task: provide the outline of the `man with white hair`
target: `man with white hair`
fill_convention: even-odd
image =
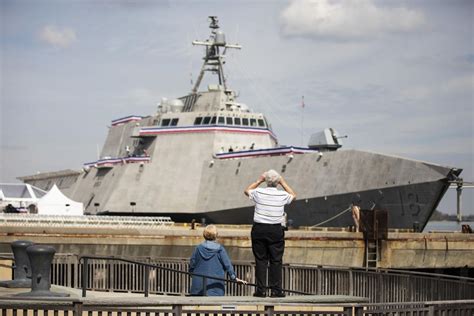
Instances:
[[[261,175],[257,181],[249,185],[244,192],[255,204],[254,221],[251,232],[252,248],[256,263],[255,277],[256,277],[257,286],[254,296],[261,297],[266,297],[266,277],[268,269],[268,286],[271,290],[270,297],[286,297],[282,290],[282,259],[285,245],[284,236],[284,228],[283,226],[285,218],[284,206],[291,203],[296,198],[296,194],[283,178],[274,170],[269,170]],[[258,188],[264,181],[268,186],[265,188]],[[282,186],[284,191],[277,189],[278,184]]]

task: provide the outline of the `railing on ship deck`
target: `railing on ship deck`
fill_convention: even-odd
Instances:
[[[346,295],[366,297],[373,303],[390,302],[405,302],[474,299],[474,278],[452,277],[444,275],[391,270],[371,270],[347,268],[283,265],[283,288],[293,291],[322,295]],[[146,283],[150,294],[162,294],[187,295],[190,287],[190,276],[176,271],[188,271],[189,263],[187,259],[155,259],[147,258],[139,261],[147,264],[159,266],[168,269],[151,269],[147,283],[143,277],[145,273],[145,266],[125,262],[111,261],[100,259],[89,259],[87,263],[87,290],[145,293]],[[56,255],[52,267],[52,284],[78,288],[82,288],[82,264],[76,255]],[[255,265],[247,262],[234,262],[234,267],[239,278],[244,279],[251,283],[255,283],[254,274]],[[233,283],[227,283],[226,295],[235,296],[248,296],[253,294],[253,288],[240,286]]]

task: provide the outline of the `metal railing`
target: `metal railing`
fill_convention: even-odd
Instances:
[[[289,316],[295,315],[306,316],[321,316],[326,315],[349,316],[395,315],[400,316],[416,315],[423,316],[446,316],[450,315],[463,316],[472,316],[474,311],[474,300],[431,302],[418,302],[387,304],[372,304],[368,303],[356,304],[334,304],[323,306],[316,304],[301,304],[290,306],[277,302],[264,302],[251,304],[247,303],[239,303],[230,305],[221,305],[217,303],[199,302],[200,307],[195,304],[177,303],[165,303],[161,302],[155,303],[135,301],[120,302],[120,298],[113,302],[109,301],[105,303],[90,302],[77,299],[68,299],[58,300],[52,299],[30,300],[10,298],[0,298],[0,315],[57,315],[72,316],[105,315],[126,316],[135,315],[158,316],[191,316],[195,315],[244,316],[270,316],[274,315]]]
[[[283,265],[283,287],[289,291],[322,295],[345,295],[367,297],[372,303],[385,302],[405,302],[474,299],[474,279],[435,274],[395,270],[363,269],[330,267]],[[147,273],[144,266],[124,261],[112,261],[96,258],[87,260],[87,290],[144,293],[147,285],[149,293],[156,294],[187,295],[190,287],[189,263],[188,259],[172,259],[142,258],[140,262],[155,267]],[[52,265],[52,284],[61,285],[76,288],[82,288],[84,274],[82,270],[84,265],[76,255],[56,255]],[[234,262],[234,268],[238,277],[254,284],[255,267],[253,263],[247,262]],[[249,296],[253,294],[253,288],[240,286],[231,282],[227,284],[226,295],[233,296]],[[149,278],[144,278],[145,273]]]
[[[20,227],[36,227],[40,226],[53,227],[63,226],[70,227],[103,227],[126,228],[148,229],[167,228],[172,227],[174,224],[170,217],[149,217],[127,216],[94,216],[90,215],[86,216],[70,216],[50,215],[28,214],[10,214],[0,213],[0,225],[4,225]]]
[[[247,283],[243,284],[236,281],[197,273],[193,273],[183,270],[168,267],[164,267],[158,264],[152,264],[121,258],[108,257],[90,256],[81,256],[79,259],[82,268],[81,272],[82,276],[82,297],[86,297],[86,292],[89,287],[89,280],[93,281],[93,274],[89,274],[89,260],[103,260],[106,264],[112,262],[117,262],[131,265],[133,274],[131,280],[137,285],[143,288],[144,295],[148,298],[150,291],[150,278],[153,272],[161,274],[168,274],[172,276],[168,283],[174,283],[173,277],[182,280],[185,278],[194,277],[202,278],[202,290],[203,296],[207,296],[207,284],[209,279],[221,281],[231,284],[238,287],[256,287],[256,283]],[[291,294],[308,295],[309,293],[295,290],[283,289],[285,293]]]

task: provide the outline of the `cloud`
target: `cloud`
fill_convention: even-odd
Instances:
[[[44,42],[59,48],[65,48],[69,46],[73,43],[77,41],[76,33],[73,29],[67,28],[60,29],[53,25],[46,25],[41,31],[39,35],[40,39]]]
[[[423,24],[424,20],[424,16],[419,12],[401,7],[397,8],[382,7],[378,7],[370,0],[347,0],[341,1],[319,0],[293,0],[281,13],[280,19],[283,35],[291,37],[303,36],[321,38],[330,38],[336,40],[370,38],[388,32],[407,32],[415,30]]]
[[[425,99],[445,97],[453,96],[463,94],[467,94],[472,95],[472,91],[474,87],[474,75],[469,74],[452,78],[445,78],[442,83],[430,84],[426,84],[412,85],[405,88],[400,89],[400,95],[405,99],[407,99],[419,101]]]
[[[465,56],[465,60],[469,62],[470,63],[474,64],[474,54],[469,54]]]
[[[160,99],[158,92],[146,88],[138,87],[129,90],[125,92],[121,99],[124,107],[130,109],[131,104],[135,109],[142,108],[148,108],[158,103]],[[131,114],[136,114],[135,112]]]
[[[448,80],[442,90],[442,92],[447,93],[473,92],[472,91],[474,87],[474,75],[468,75],[460,77],[459,77]]]

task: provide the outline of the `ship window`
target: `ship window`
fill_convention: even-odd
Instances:
[[[237,117],[235,118],[234,119],[234,124],[237,125],[241,125],[241,118]]]
[[[267,127],[271,129],[271,127],[267,119],[264,117],[264,120]]]
[[[173,118],[171,121],[170,126],[177,126],[178,124],[179,119],[177,118]]]
[[[225,124],[225,118],[221,116],[219,117],[218,118],[218,124]]]
[[[261,127],[265,127],[265,123],[263,119],[258,119],[258,125]]]
[[[195,122],[194,120],[194,125],[200,125],[202,121],[202,117],[196,117]]]
[[[256,126],[257,125],[256,120],[257,119],[250,119],[250,126]]]
[[[229,125],[233,125],[233,122],[232,117],[226,117],[226,124]]]
[[[211,120],[210,124],[216,124],[216,121],[217,117],[215,116],[213,116]]]
[[[204,117],[202,124],[208,125],[210,123],[211,117],[209,116],[205,116],[207,117]]]
[[[169,126],[170,122],[170,119],[162,119],[161,124],[161,126]]]
[[[242,125],[247,126],[249,125],[249,119],[247,118],[243,118],[242,121]]]

